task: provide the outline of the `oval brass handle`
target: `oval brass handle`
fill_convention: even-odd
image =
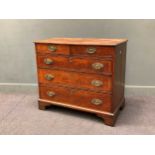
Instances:
[[[44,61],[45,64],[49,65],[53,63],[53,60],[48,58],[45,58]]]
[[[57,47],[54,45],[48,45],[48,49],[53,52],[57,50]]]
[[[47,94],[50,98],[51,97],[55,96],[55,92],[51,91],[48,91]]]
[[[104,64],[100,63],[93,63],[92,66],[93,69],[98,70],[103,68],[104,66]]]
[[[100,105],[104,102],[102,100],[95,98],[91,100],[91,103],[95,105]]]
[[[96,52],[96,48],[94,47],[91,47],[87,48],[87,53],[90,54],[94,54]]]
[[[50,80],[54,79],[54,76],[51,74],[46,74],[45,77],[46,80]]]
[[[91,83],[93,86],[97,86],[98,87],[103,85],[103,82],[99,80],[92,80]]]

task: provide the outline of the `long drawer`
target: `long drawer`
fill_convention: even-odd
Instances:
[[[79,73],[75,72],[71,72],[59,70],[39,69],[38,69],[39,77],[39,83],[47,84],[49,85],[56,84],[64,86],[74,87],[77,88],[81,88],[104,91],[111,91],[112,87],[112,78],[109,76],[97,75],[93,74]]]
[[[104,111],[102,110],[110,112],[111,110],[111,95],[99,93],[88,91],[83,90],[73,89],[68,88],[59,86],[54,86],[50,87],[48,86],[46,87],[40,87],[40,97],[41,99],[55,102],[58,102],[69,105],[73,105],[77,106],[91,109],[95,110]]]
[[[77,57],[73,57],[54,55],[56,56],[52,55],[48,54],[49,55],[37,55],[37,59],[38,67],[41,68],[49,68],[54,69],[52,68],[63,70],[75,71],[79,72],[103,74],[107,75],[111,75],[112,73],[112,61],[110,60],[105,60],[89,58]]]

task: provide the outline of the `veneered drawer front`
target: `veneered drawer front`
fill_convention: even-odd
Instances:
[[[89,109],[99,110],[104,111],[102,110],[109,111],[110,113],[111,107],[111,95],[107,94],[99,93],[83,90],[72,89],[64,87],[57,86],[53,86],[51,87],[40,87],[40,98],[46,100],[58,102],[69,105],[75,105],[80,107],[91,108]]]
[[[69,46],[67,45],[62,45],[48,44],[36,44],[36,49],[37,53],[44,54],[58,54],[69,55]]]
[[[72,57],[57,56],[45,55],[47,56],[38,55],[37,57],[38,67],[41,68],[52,68],[65,70],[81,72],[94,73],[108,74],[112,74],[112,61],[110,60],[101,60],[88,58]]]
[[[80,73],[74,72],[70,72],[58,70],[38,69],[39,77],[39,83],[48,84],[50,85],[55,84],[77,88],[81,88],[88,89],[104,91],[111,91],[112,86],[111,81],[112,80],[110,76],[97,75],[93,74]]]
[[[100,57],[111,57],[115,54],[114,53],[115,48],[110,46],[86,46],[78,45],[80,46],[76,45],[72,46],[74,45],[70,46],[71,54],[74,55],[80,55]]]

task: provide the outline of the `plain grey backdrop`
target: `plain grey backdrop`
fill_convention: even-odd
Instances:
[[[126,85],[143,86],[155,86],[155,20],[103,20],[105,19],[98,20],[94,19],[88,20],[74,20],[62,19],[56,20],[51,19],[47,20],[0,20],[0,83],[36,83],[36,67],[35,52],[33,42],[35,40],[45,39],[55,37],[84,37],[107,38],[127,38],[128,40],[127,52],[126,73]]]

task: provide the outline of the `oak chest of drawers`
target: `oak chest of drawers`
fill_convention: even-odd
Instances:
[[[43,110],[52,105],[56,105],[84,111],[94,113],[99,117],[103,118],[105,124],[113,126],[116,120],[117,116],[119,112],[124,106],[125,102],[124,93],[125,69],[126,53],[126,49],[127,39],[112,39],[74,38],[53,38],[49,39],[35,42],[36,55],[37,59],[38,78],[39,90],[39,98],[38,102],[39,106],[39,109]]]

